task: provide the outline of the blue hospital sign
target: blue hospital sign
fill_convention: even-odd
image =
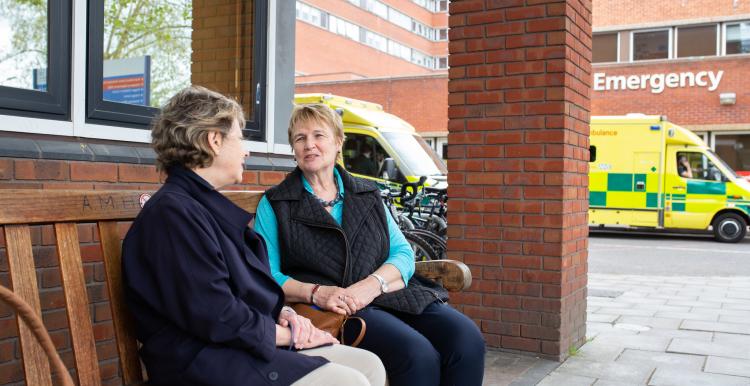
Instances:
[[[102,87],[103,99],[107,101],[138,105],[149,106],[150,102],[150,56],[145,56],[136,58],[109,60],[105,60],[103,68],[103,82]]]

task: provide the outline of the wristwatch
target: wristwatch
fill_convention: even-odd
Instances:
[[[374,277],[380,284],[381,294],[387,293],[388,289],[388,284],[383,277],[377,274],[373,273],[368,276],[370,276]]]

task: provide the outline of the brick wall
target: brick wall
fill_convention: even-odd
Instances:
[[[676,60],[651,63],[634,63],[611,65],[594,65],[593,72],[604,72],[607,76],[630,75],[710,71],[725,71],[719,86],[714,92],[705,87],[666,88],[662,93],[656,94],[648,90],[622,90],[592,91],[592,115],[617,115],[636,112],[645,114],[666,115],[670,121],[687,126],[695,125],[746,124],[750,125],[750,80],[747,70],[750,65],[750,58],[719,57],[690,60]],[[736,94],[736,104],[723,106],[719,102],[719,93],[732,92]]]
[[[714,17],[721,17],[750,14],[750,2],[733,0],[603,0],[594,0],[593,5],[593,28],[601,28],[615,26],[651,23],[662,23],[667,20],[683,20],[706,19]]]
[[[396,115],[405,120],[415,127],[418,132],[446,132],[448,117],[448,80],[447,75],[435,75],[431,76],[375,79],[297,84],[295,88],[295,93],[329,93],[381,104],[385,111]]]
[[[469,264],[474,278],[472,288],[452,298],[480,327],[490,347],[524,351],[560,360],[584,342],[585,330],[587,251],[587,177],[591,26],[591,2],[586,0],[465,0],[450,3],[449,140],[448,154],[450,210],[449,217],[449,256]]]
[[[97,190],[118,189],[130,189],[148,191],[157,191],[164,178],[150,165],[116,163],[12,158],[0,158],[0,189],[93,189]],[[81,254],[87,286],[101,375],[104,385],[121,385],[119,364],[104,275],[101,251],[98,242],[98,236],[94,224],[81,224],[78,228],[81,245]],[[59,266],[56,253],[54,232],[51,226],[32,227],[32,240],[43,318],[45,324],[64,362],[71,369],[75,368],[61,283]],[[16,317],[5,303],[0,302],[0,385],[21,385],[24,377],[21,360]],[[228,189],[263,190],[282,181],[286,173],[278,171],[249,171],[244,172],[244,184],[232,186]],[[9,269],[5,246],[4,232],[0,231],[0,284],[9,287]],[[123,236],[128,224],[122,223],[121,228]]]

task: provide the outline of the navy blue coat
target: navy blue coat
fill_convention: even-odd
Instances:
[[[171,168],[166,183],[146,204],[132,225],[123,243],[123,275],[127,304],[135,320],[137,337],[143,345],[139,352],[154,385],[288,385],[327,362],[324,358],[310,357],[275,346],[275,325],[284,300],[284,293],[270,275],[265,243],[248,225],[253,216],[238,207],[191,170],[180,167]]]

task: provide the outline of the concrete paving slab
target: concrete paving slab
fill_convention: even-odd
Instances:
[[[619,303],[640,304],[666,305],[667,299],[662,299],[643,297],[640,295],[631,295],[629,296],[621,296],[614,299],[614,301]]]
[[[617,363],[647,366],[654,366],[658,368],[674,368],[692,371],[701,371],[703,367],[705,360],[704,356],[681,354],[673,354],[661,352],[647,351],[641,350],[625,349],[616,361]]]
[[[659,311],[654,314],[655,317],[662,318],[669,318],[686,320],[712,321],[718,321],[718,314],[716,313],[708,314],[710,313],[688,312],[677,312],[665,311],[663,312]]]
[[[655,366],[646,366],[626,364],[622,364],[615,362],[595,362],[575,357],[571,357],[556,370],[555,373],[562,373],[571,374],[598,379],[603,379],[631,383],[645,383],[654,370]]]
[[[750,311],[750,304],[735,304],[727,303],[721,308],[732,310],[737,310]]]
[[[750,384],[750,360],[717,357],[709,356],[706,362],[704,371],[710,373],[714,373],[728,375],[748,377],[748,381]]]
[[[616,360],[621,354],[625,350],[625,346],[618,345],[608,341],[606,338],[594,338],[583,345],[575,355],[579,359],[600,362],[611,362]]]
[[[749,378],[692,371],[685,371],[677,369],[665,368],[657,368],[647,385],[652,386],[732,386],[737,385],[748,386]]]
[[[653,316],[657,312],[654,310],[647,310],[632,308],[608,307],[601,307],[596,313],[613,314],[619,315],[642,316]]]
[[[598,313],[591,313],[587,315],[587,322],[614,323],[619,317],[620,319],[620,315],[614,315]]]
[[[723,322],[712,322],[702,321],[684,320],[680,327],[681,330],[692,330],[703,331],[718,332],[740,334],[750,335],[750,324],[727,323]]]
[[[725,294],[719,297],[715,296],[699,296],[698,302],[699,301],[714,302],[718,302],[724,304],[750,304],[750,300],[746,299],[734,298],[727,296],[730,294]]]
[[[655,328],[648,331],[641,332],[637,335],[644,336],[655,336],[667,338],[680,338],[697,340],[711,342],[715,334],[711,332],[699,331]]]
[[[646,326],[651,328],[672,329],[678,329],[682,321],[681,319],[665,318],[648,317],[630,316],[621,316],[617,321],[617,323],[621,323],[641,325]]]
[[[666,352],[671,353],[676,353],[700,355],[708,355],[733,358],[742,359],[750,359],[750,351],[744,346],[740,346],[736,343],[722,342],[715,341],[711,342],[679,338],[674,338],[667,348]]]
[[[750,310],[744,310],[732,309],[726,308],[731,305],[727,305],[721,309],[711,309],[705,308],[693,307],[690,312],[693,313],[707,314],[718,315],[743,316],[750,318]]]
[[[607,344],[624,347],[624,348],[637,349],[651,351],[665,351],[671,340],[671,338],[655,336],[649,336],[637,334],[638,335],[626,335],[622,334],[618,335],[610,334],[612,335],[600,335],[595,339],[600,339]]]
[[[645,383],[641,384],[635,383],[630,383],[615,381],[600,379],[594,383],[594,386],[638,386],[645,385]]]
[[[749,323],[750,321],[747,317],[737,316],[723,315],[719,315],[719,322],[732,323]]]
[[[542,380],[537,386],[589,386],[594,384],[597,380],[596,378],[564,373],[555,372],[549,375]]]
[[[650,293],[646,295],[648,298],[657,299],[673,300],[692,301],[697,301],[699,296],[697,295],[682,295],[663,293]]]
[[[718,332],[714,334],[713,341],[719,343],[733,344],[742,346],[750,348],[750,335],[744,335],[721,333]]]
[[[695,307],[708,308],[713,308],[718,309],[722,308],[722,303],[718,302],[708,302],[700,301],[696,300],[696,301],[672,300],[668,300],[666,305],[681,306]]]
[[[609,323],[588,322],[587,325],[587,329],[586,333],[588,338],[592,338],[597,336],[612,335],[620,336],[623,335],[635,335],[638,333],[635,331],[628,331],[620,329],[615,329],[613,324]]]
[[[634,308],[636,309],[653,310],[659,312],[690,312],[692,307],[688,306],[677,306],[665,304],[636,304]]]

